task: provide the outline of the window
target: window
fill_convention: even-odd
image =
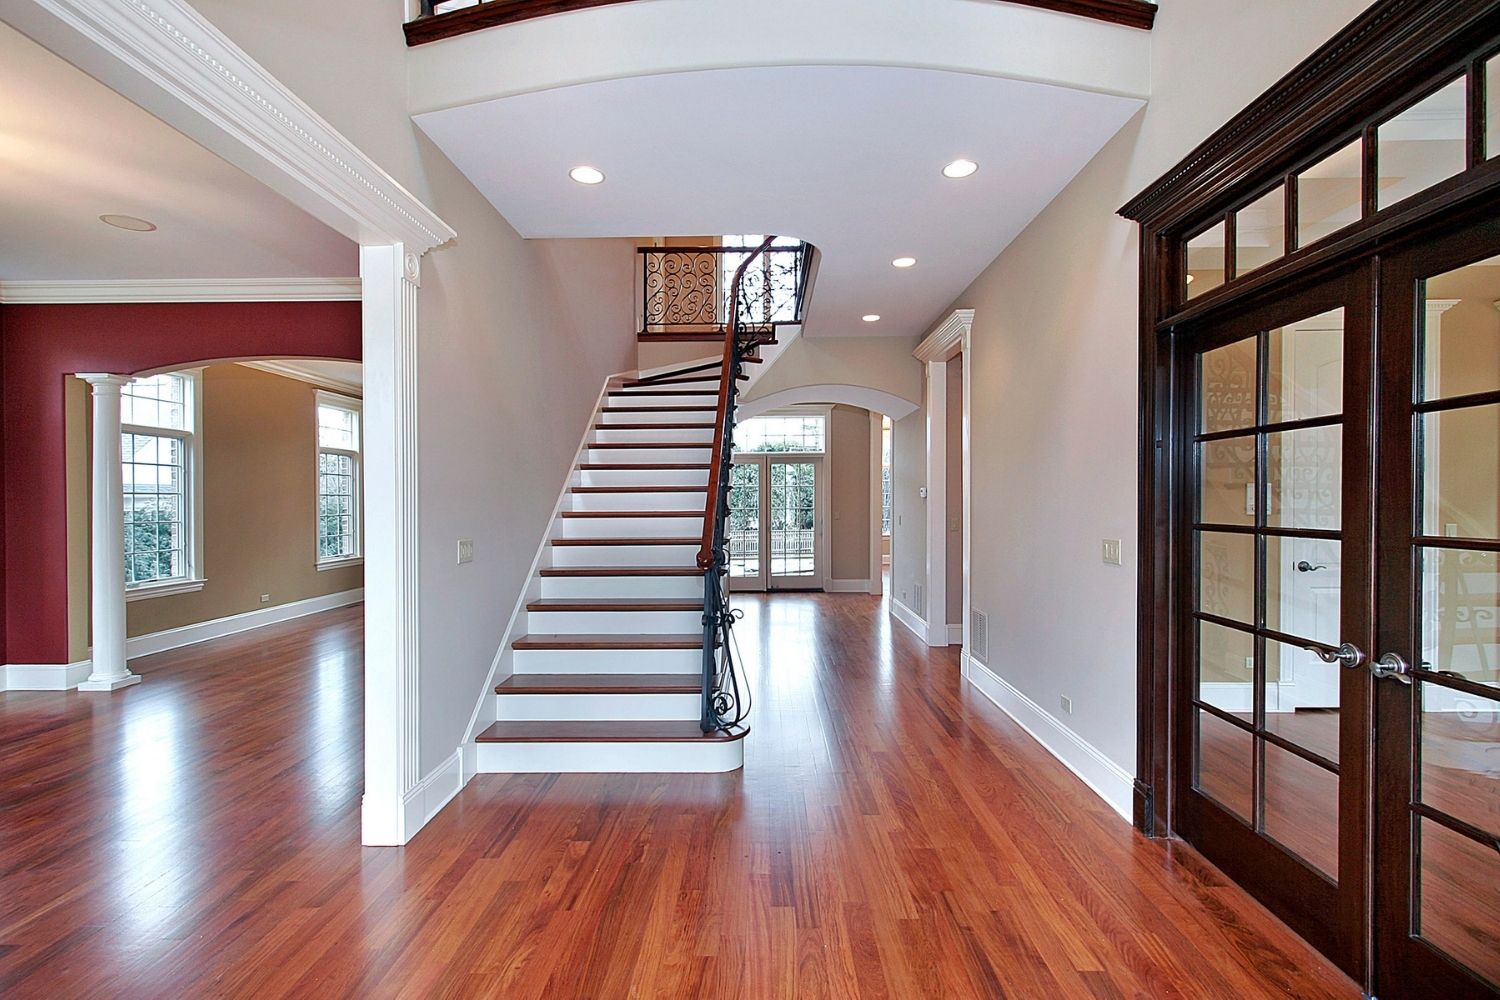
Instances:
[[[881,474],[882,506],[882,536],[890,538],[892,527],[892,436],[893,432],[892,423],[889,417],[882,417],[882,461]]]
[[[141,596],[200,589],[201,494],[196,435],[199,419],[199,381],[197,371],[158,375],[134,380],[121,390],[121,455],[125,527],[123,559],[127,589]]]
[[[317,561],[320,567],[361,558],[361,492],[360,477],[361,433],[361,405],[359,400],[320,392],[317,396],[318,489],[317,504]]]
[[[774,252],[768,252],[747,269],[742,287],[742,317],[754,322],[792,322],[796,320],[799,257],[785,251],[802,247],[802,241],[789,237],[778,237],[772,245]],[[745,248],[746,253],[725,253],[720,255],[720,286],[724,296],[728,295],[735,273],[749,251],[759,247],[766,237],[762,235],[724,235],[721,240],[723,247]],[[721,317],[727,309],[727,300],[720,308]]]
[[[739,423],[735,430],[735,450],[742,452],[780,452],[817,453],[825,451],[826,417],[823,413],[774,415],[752,418]]]

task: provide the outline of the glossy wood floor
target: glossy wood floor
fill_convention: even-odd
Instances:
[[[738,641],[756,671],[757,704],[744,772],[709,776],[480,776],[404,850],[358,847],[361,727],[358,610],[337,612],[138,662],[146,683],[111,695],[10,693],[0,700],[0,997],[198,997],[811,998],[1357,998],[1355,987],[1184,846],[1143,840],[1004,715],[961,681],[954,652],[929,652],[886,616],[879,600],[856,595],[737,597],[747,613]]]

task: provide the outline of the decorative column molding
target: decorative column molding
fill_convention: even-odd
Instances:
[[[947,361],[963,354],[962,444],[963,620],[963,650],[969,649],[971,495],[969,445],[971,401],[971,337],[974,309],[955,310],[914,348],[913,355],[926,366],[926,578],[924,604],[921,612],[926,620],[929,646],[948,645],[947,600],[947,412],[948,408]]]
[[[417,322],[420,257],[400,243],[362,246],[365,487],[365,534],[380,543],[365,546],[365,707],[367,733],[381,736],[366,740],[364,797],[362,808],[363,843],[369,847],[405,844],[424,820],[418,801],[416,816],[409,815],[408,798],[419,782],[419,574],[418,381]]]
[[[91,597],[93,650],[91,675],[77,689],[81,691],[111,691],[141,682],[141,677],[128,671],[126,655],[126,602],[123,553],[124,543],[123,475],[121,461],[121,389],[132,381],[129,377],[111,374],[81,374],[76,376],[91,386],[93,414],[91,515],[92,533]]]

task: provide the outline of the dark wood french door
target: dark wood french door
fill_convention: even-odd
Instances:
[[[1499,216],[1384,256],[1176,332],[1178,449],[1174,539],[1175,663],[1175,830],[1378,997],[1500,997],[1500,373],[1500,220]]]

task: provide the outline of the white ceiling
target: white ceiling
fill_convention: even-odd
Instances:
[[[418,123],[525,237],[669,236],[705,233],[774,233],[806,239],[824,254],[805,332],[811,335],[918,335],[1071,179],[1143,103],[1139,100],[1008,79],[925,69],[855,66],[804,66],[727,69],[619,79],[514,96],[415,116]],[[940,169],[958,156],[977,160],[981,170],[966,180],[946,180]],[[595,165],[608,175],[602,185],[584,188],[567,178],[570,167]],[[917,267],[899,272],[889,263],[898,256],[918,257]],[[878,325],[860,322],[867,312],[884,317]]]
[[[363,384],[363,365],[359,362],[313,359],[287,359],[281,360],[241,362],[242,366],[254,368],[333,390],[361,395]]]
[[[7,25],[0,23],[0,264],[0,281],[165,278],[341,277],[357,274],[357,247],[258,182]],[[144,234],[118,230],[97,220],[104,213],[133,215],[156,223],[159,231]]]

